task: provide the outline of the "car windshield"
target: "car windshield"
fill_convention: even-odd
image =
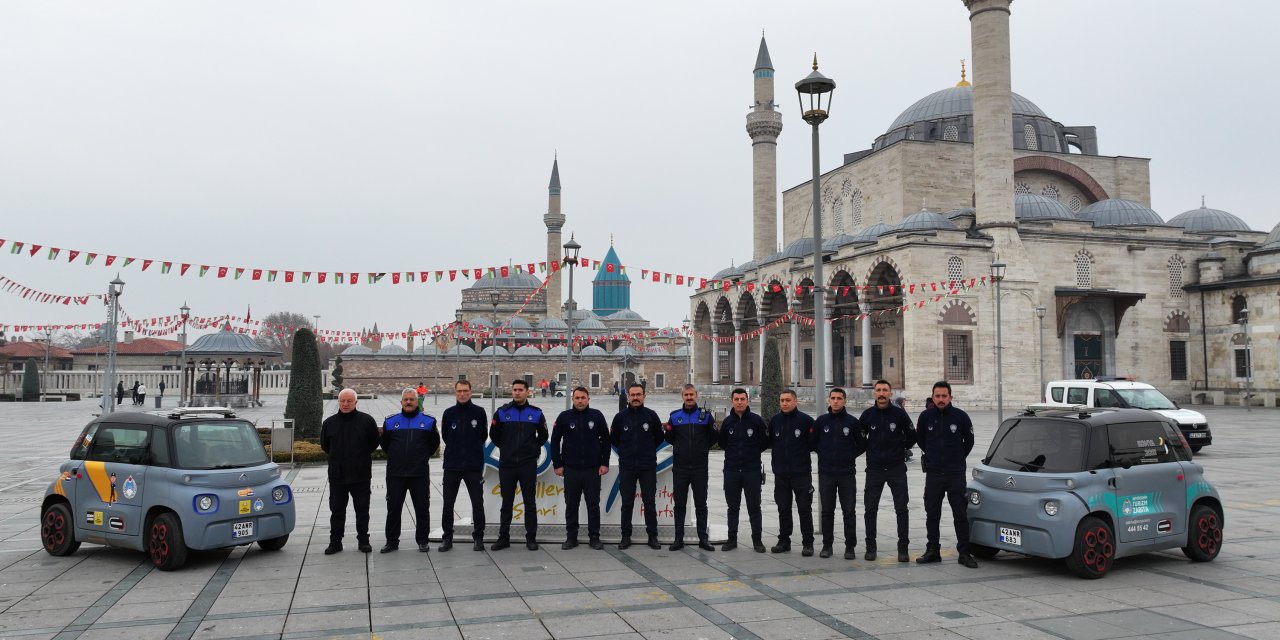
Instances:
[[[233,421],[226,422],[190,423],[180,425],[175,431],[175,448],[178,467],[189,469],[218,469],[248,467],[264,464],[268,461],[265,449],[255,429],[248,423]]]
[[[1116,391],[1129,406],[1136,408],[1151,410],[1173,410],[1178,409],[1173,402],[1156,389],[1117,389]]]
[[[985,462],[989,466],[1004,470],[1035,473],[1056,473],[1081,471],[1085,441],[1085,430],[1082,424],[1058,420],[1047,420],[1031,418],[1007,422],[994,439]]]

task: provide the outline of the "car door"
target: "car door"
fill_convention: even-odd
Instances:
[[[1118,538],[1122,542],[1135,542],[1179,533],[1185,530],[1185,475],[1174,448],[1181,445],[1168,439],[1163,422],[1147,421],[1141,422],[1112,424],[1108,428],[1115,475],[1112,481],[1113,499],[1112,503]]]
[[[144,513],[144,492],[149,457],[150,427],[139,425],[104,423],[99,425],[86,453],[76,493],[77,517],[80,525],[91,533],[107,536],[138,535],[142,526],[141,519]]]

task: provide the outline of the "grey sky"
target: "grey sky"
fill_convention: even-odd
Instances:
[[[544,260],[546,189],[553,153],[559,151],[564,212],[587,257],[603,257],[612,233],[624,264],[703,276],[750,257],[750,144],[744,128],[760,31],[766,29],[785,127],[779,142],[779,186],[782,190],[808,179],[809,141],[792,88],[817,50],[822,71],[838,82],[831,118],[822,128],[823,171],[837,167],[841,154],[866,148],[907,105],[958,80],[959,59],[970,57],[967,12],[960,0],[820,1],[803,5],[736,1],[670,2],[62,2],[11,0],[0,5],[0,237],[65,248],[205,264],[318,271],[427,270]],[[1266,232],[1276,224],[1270,120],[1280,99],[1274,76],[1280,52],[1272,29],[1280,9],[1262,0],[1221,3],[1157,0],[1018,1],[1012,7],[1014,89],[1065,125],[1097,125],[1102,154],[1151,157],[1152,205],[1166,220],[1206,200]],[[197,315],[287,310],[322,315],[321,328],[404,330],[449,321],[465,282],[404,285],[269,284],[137,271],[124,268],[125,306],[136,318],[174,313],[185,298]],[[102,290],[116,270],[10,254],[0,249],[0,273],[37,289],[72,294]],[[0,323],[94,322],[102,309],[36,304],[0,292]],[[631,306],[658,325],[677,324],[687,314],[687,288],[635,282]],[[579,271],[575,297],[589,306],[589,274]]]

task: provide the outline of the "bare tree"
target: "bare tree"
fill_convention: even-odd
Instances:
[[[293,338],[298,329],[314,329],[312,320],[307,316],[300,313],[280,311],[271,313],[262,319],[255,342],[264,349],[281,352],[284,358],[290,358],[293,351]]]

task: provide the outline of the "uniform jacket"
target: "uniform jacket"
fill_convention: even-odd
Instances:
[[[490,429],[490,438],[500,450],[499,467],[508,469],[537,464],[543,445],[549,440],[545,416],[540,409],[530,404],[517,405],[512,402],[500,406],[494,415]]]
[[[372,475],[372,455],[379,445],[379,437],[377,424],[371,416],[357,410],[345,414],[339,412],[324,420],[322,425],[320,445],[328,456],[328,478],[331,483],[345,484],[371,481]]]
[[[482,471],[484,467],[484,445],[488,435],[488,419],[484,409],[468,401],[464,403],[458,403],[445,410],[439,427],[442,439],[445,445],[443,468],[449,471]]]
[[[601,466],[608,467],[611,455],[611,445],[608,425],[604,416],[599,410],[590,407],[581,411],[572,408],[560,413],[553,425],[551,437],[551,453],[553,468],[596,469]]]
[[[772,451],[771,463],[773,474],[778,475],[810,474],[812,470],[811,456],[814,427],[814,419],[798,409],[790,413],[780,412],[770,419],[769,426]]]
[[[716,423],[714,417],[708,410],[695,406],[691,411],[681,408],[671,412],[667,421],[663,426],[665,440],[673,446],[674,467],[682,469],[703,470],[708,468],[708,459],[710,448],[717,440]]]
[[[439,447],[440,439],[435,418],[416,409],[413,414],[407,415],[402,412],[395,413],[384,419],[380,443],[387,457],[386,475],[390,477],[417,477],[429,475],[429,461]]]
[[[724,453],[724,472],[761,471],[761,452],[770,446],[770,431],[763,419],[748,408],[742,417],[731,411],[722,423],[718,435],[718,442]]]
[[[656,413],[647,407],[636,408],[628,407],[615,415],[610,428],[611,443],[618,451],[620,465],[635,469],[656,469],[656,449],[663,442],[664,434],[661,420]]]
[[[916,436],[912,422],[905,410],[890,402],[886,408],[882,410],[873,405],[864,411],[859,419],[867,444],[866,468],[887,471],[901,466],[905,468],[904,452],[915,444]]]
[[[837,413],[829,411],[816,419],[814,426],[814,447],[817,452],[819,473],[831,475],[852,475],[855,471],[855,459],[866,451],[866,443],[860,422],[846,410],[842,410]]]
[[[922,454],[922,468],[927,473],[950,474],[963,474],[966,468],[966,459],[974,445],[974,434],[972,424],[968,414],[951,404],[943,411],[935,407],[929,408],[920,414],[917,438]]]

